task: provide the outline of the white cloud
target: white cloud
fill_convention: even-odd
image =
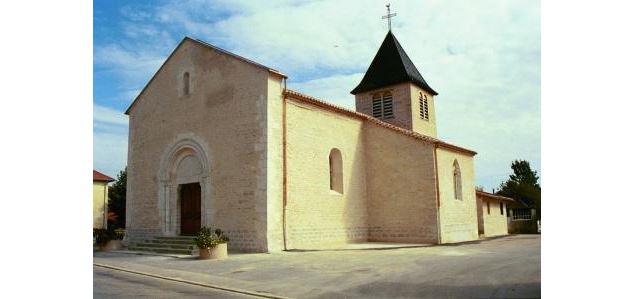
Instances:
[[[93,168],[110,176],[115,177],[117,173],[125,167],[127,163],[127,132],[123,133],[95,132],[93,134]]]
[[[120,45],[116,44],[112,44],[95,48],[94,62],[96,65],[106,67],[112,70],[119,75],[124,89],[128,89],[145,84],[156,71],[167,57],[162,55],[158,52],[140,51],[137,49],[127,49]]]
[[[93,167],[102,172],[114,177],[117,173],[125,167],[127,159],[127,153],[128,117],[121,111],[95,104],[93,106]]]
[[[358,84],[363,76],[363,73],[356,73],[358,74],[342,75],[338,75],[311,80],[303,82],[293,83],[294,82],[288,83],[288,88],[332,103],[350,109],[355,109],[355,97],[348,92],[341,92],[344,90],[349,89],[348,91],[352,90],[355,85]]]
[[[540,169],[540,2],[533,0],[492,0],[472,1],[454,0],[392,1],[392,8],[398,14],[393,23],[393,31],[428,83],[441,94],[436,99],[439,136],[446,141],[477,150],[476,165],[477,184],[492,188],[509,174],[511,159],[528,159],[535,169]],[[386,32],[386,23],[379,18],[385,13],[384,0],[362,1],[244,1],[173,1],[141,12],[124,11],[131,25],[125,28],[130,39],[118,44],[103,45],[96,48],[95,62],[110,67],[129,81],[126,90],[140,90],[180,39],[174,32],[184,32],[289,74],[289,87],[349,108],[354,107],[350,90],[358,83],[373,57]]]
[[[93,106],[93,116],[94,122],[115,125],[119,125],[128,126],[128,118],[123,112],[110,108],[95,104]]]

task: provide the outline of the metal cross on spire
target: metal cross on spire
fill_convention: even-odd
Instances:
[[[383,16],[382,15],[382,19],[388,19],[388,23],[389,31],[391,31],[391,18],[396,16],[396,13],[390,13],[390,3],[388,3],[387,5],[386,3],[387,11],[387,15]]]

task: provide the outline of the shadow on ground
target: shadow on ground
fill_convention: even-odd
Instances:
[[[314,298],[540,298],[540,283],[490,285],[475,285],[467,286],[445,285],[431,285],[411,283],[393,282],[373,282],[344,290],[335,292],[324,293]]]

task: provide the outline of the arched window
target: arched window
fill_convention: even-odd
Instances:
[[[190,91],[190,76],[189,72],[185,72],[183,76],[183,94],[185,95],[189,95]]]
[[[420,118],[425,120],[429,120],[429,115],[428,100],[426,95],[423,95],[420,91],[419,95],[420,113]]]
[[[454,198],[458,200],[462,200],[462,192],[461,175],[460,168],[457,160],[454,160],[453,171],[454,192]],[[489,203],[488,205],[488,211],[489,209]]]
[[[330,189],[339,193],[343,193],[343,174],[342,157],[341,152],[337,149],[333,148],[330,153],[329,156],[330,181]]]

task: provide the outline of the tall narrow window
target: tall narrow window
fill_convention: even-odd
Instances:
[[[330,182],[330,189],[339,193],[343,193],[343,173],[342,156],[340,150],[333,148],[329,155]]]
[[[373,94],[372,105],[372,113],[373,117],[380,118],[382,118],[382,99],[380,94],[375,94],[374,96]]]
[[[459,165],[457,160],[454,160],[453,171],[454,192],[455,199],[462,200],[462,191],[461,174]],[[488,203],[488,215],[489,213],[489,201]]]
[[[428,101],[427,96],[422,94],[423,93],[419,93],[420,114],[420,118],[425,120],[429,120],[429,116]]]
[[[487,201],[487,213],[489,216],[490,212],[490,203],[491,202]]]
[[[189,72],[185,72],[183,76],[183,94],[185,95],[189,95],[190,91],[190,76]]]
[[[500,215],[504,215],[504,207],[503,202],[500,202]]]
[[[391,93],[389,92],[385,92],[382,99],[383,111],[383,118],[385,119],[394,118],[393,107],[393,98]]]

